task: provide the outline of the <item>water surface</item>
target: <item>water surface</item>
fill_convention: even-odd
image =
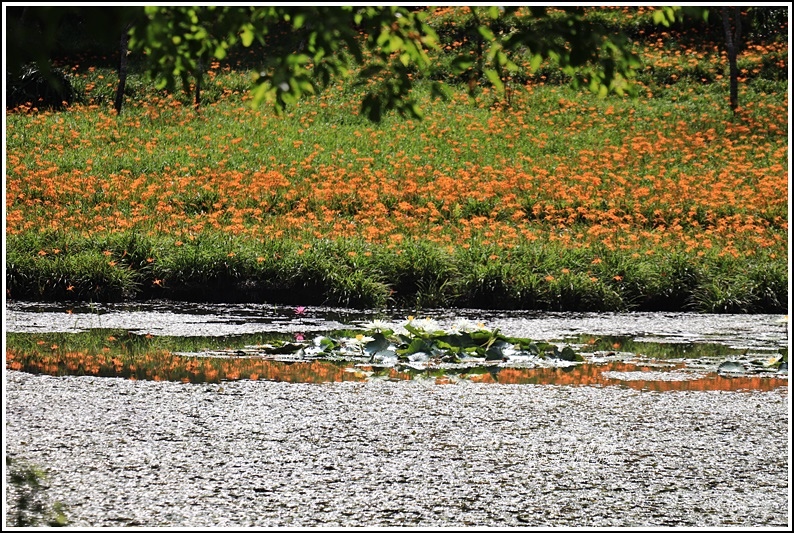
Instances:
[[[45,374],[4,369],[6,456],[46,470],[48,502],[61,502],[72,527],[727,527],[786,527],[789,519],[789,397],[787,372],[768,376],[718,372],[721,360],[746,364],[788,350],[788,322],[779,315],[700,315],[680,313],[505,313],[470,310],[430,310],[420,313],[447,327],[462,319],[480,321],[511,336],[574,345],[588,360],[584,364],[531,367],[496,361],[478,368],[385,367],[358,362],[281,360],[223,347],[226,343],[265,342],[269,335],[305,336],[352,328],[378,318],[399,327],[411,311],[366,312],[326,308],[295,308],[264,305],[209,305],[160,303],[79,305],[8,302],[4,325],[11,339],[27,335],[31,349],[55,352],[87,332],[100,339],[96,351],[119,347],[148,354],[148,342],[167,343],[171,336],[192,347],[185,357],[208,365],[216,381],[195,382]],[[229,379],[218,372],[218,361],[239,374],[242,362],[256,365],[257,378]],[[5,495],[11,510],[18,495],[13,487]]]
[[[75,332],[95,328],[124,329],[143,334],[181,336],[218,336],[265,332],[313,332],[346,328],[376,318],[401,324],[408,315],[435,318],[443,325],[450,325],[461,319],[484,322],[489,328],[498,328],[511,336],[531,338],[537,340],[559,340],[584,334],[626,336],[639,340],[686,343],[691,342],[719,343],[730,347],[776,349],[788,346],[789,323],[785,316],[764,314],[746,315],[677,313],[581,313],[506,311],[502,312],[467,309],[450,309],[366,311],[323,307],[308,307],[298,316],[294,307],[265,304],[202,304],[161,301],[119,304],[87,304],[12,302],[6,303],[4,328],[12,332]]]
[[[676,391],[651,392],[615,387],[488,384],[464,381],[448,386],[427,380],[350,382],[317,384],[243,380],[213,385],[87,377],[53,377],[8,371],[5,434],[8,456],[45,467],[49,476],[48,497],[64,504],[73,526],[204,527],[603,527],[786,527],[789,504],[788,396],[785,389],[767,392]]]

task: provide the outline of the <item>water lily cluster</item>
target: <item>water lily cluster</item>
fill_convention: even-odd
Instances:
[[[367,363],[385,366],[408,364],[424,366],[431,364],[502,362],[535,364],[543,360],[575,363],[585,360],[569,346],[561,348],[556,344],[536,341],[526,338],[506,336],[498,328],[490,329],[482,323],[473,323],[463,320],[446,329],[437,321],[431,318],[418,319],[410,315],[403,324],[399,325],[379,320],[362,323],[363,332],[356,331],[337,336],[318,336],[313,339],[254,347],[257,355],[282,355],[301,358],[337,358],[359,360]]]

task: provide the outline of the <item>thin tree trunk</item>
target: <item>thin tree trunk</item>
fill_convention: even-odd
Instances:
[[[726,44],[729,62],[730,90],[730,106],[735,115],[738,108],[738,69],[737,62],[738,48],[741,42],[741,13],[739,7],[733,7],[734,28],[731,27],[730,7],[721,7],[721,13],[726,39]]]
[[[127,76],[127,61],[129,38],[129,31],[133,24],[131,23],[126,25],[122,33],[120,40],[119,76],[119,81],[114,102],[114,108],[119,116],[121,113]]]

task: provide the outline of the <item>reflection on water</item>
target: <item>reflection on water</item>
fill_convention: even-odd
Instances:
[[[77,332],[100,328],[126,329],[138,333],[159,336],[224,336],[266,332],[303,333],[347,328],[375,318],[399,325],[404,323],[407,315],[437,319],[443,328],[464,319],[477,323],[482,321],[491,329],[497,328],[506,335],[544,341],[557,341],[581,334],[631,337],[637,340],[643,339],[682,343],[716,343],[731,347],[775,349],[788,346],[788,319],[781,315],[754,315],[679,313],[581,313],[518,311],[487,311],[471,309],[445,309],[368,311],[307,306],[304,313],[297,315],[294,307],[263,304],[205,304],[151,301],[122,304],[85,304],[6,301],[3,327],[5,332]]]
[[[273,361],[260,358],[228,358],[186,357],[166,351],[154,351],[133,359],[113,356],[108,353],[93,353],[86,351],[23,352],[12,349],[6,349],[6,365],[8,369],[59,376],[66,375],[109,377],[118,377],[135,380],[178,381],[189,383],[217,383],[242,379],[310,383],[316,383],[364,380],[366,376],[347,371],[345,365],[326,361],[294,362]]]
[[[173,303],[76,307],[10,302],[5,309],[6,368],[55,375],[91,375],[137,379],[216,383],[237,379],[314,383],[382,379],[399,380],[426,379],[441,384],[464,380],[483,383],[629,387],[642,390],[768,390],[787,385],[788,320],[774,315],[711,315],[656,313],[500,313],[471,310],[441,310],[426,313],[445,327],[463,318],[481,321],[510,335],[571,345],[586,357],[587,363],[568,366],[529,368],[521,364],[473,365],[463,368],[416,368],[402,364],[378,367],[333,360],[275,360],[264,357],[240,357],[242,347],[336,331],[357,331],[364,322],[380,316],[372,312],[311,308],[297,315],[293,308],[264,305],[192,305],[181,308]],[[749,373],[728,375],[716,371],[720,362],[735,361]],[[398,326],[404,322],[402,310],[382,317]],[[214,350],[229,352],[223,357],[207,357],[200,354]],[[777,368],[769,365],[777,357]]]
[[[555,385],[578,385],[601,386],[618,385],[634,389],[651,391],[710,390],[736,391],[743,390],[773,390],[779,387],[788,385],[788,379],[769,376],[747,376],[725,377],[714,373],[702,374],[678,370],[683,364],[661,372],[659,368],[624,362],[613,362],[604,364],[585,364],[564,368],[536,368],[532,369],[506,368],[494,374],[488,373],[474,380],[485,382],[520,384]]]
[[[638,340],[629,336],[622,336],[604,335],[600,336],[588,335],[578,335],[565,340],[581,346],[581,352],[590,353],[601,351],[629,352],[635,354],[640,354],[651,359],[690,359],[708,357],[723,357],[747,354],[749,350],[745,348],[733,348],[720,343],[700,342],[653,342],[646,340]]]
[[[8,369],[52,375],[85,375],[161,381],[179,381],[187,383],[216,383],[243,379],[303,383],[319,383],[381,379],[398,380],[431,379],[440,385],[465,380],[480,383],[587,386],[620,386],[649,391],[712,390],[734,391],[747,390],[771,390],[788,385],[788,379],[782,376],[738,376],[728,377],[716,374],[687,371],[683,364],[660,366],[616,361],[598,364],[583,364],[553,368],[514,368],[498,366],[478,366],[461,369],[439,368],[382,367],[329,361],[285,362],[253,357],[193,357],[177,355],[167,351],[154,351],[133,359],[114,356],[108,352],[64,351],[45,347],[44,351],[32,353],[6,349],[6,364]]]

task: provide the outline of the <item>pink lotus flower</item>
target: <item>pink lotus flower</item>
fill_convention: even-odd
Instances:
[[[305,314],[305,309],[307,309],[303,306],[298,306],[295,310],[295,314],[297,315],[301,315]]]

